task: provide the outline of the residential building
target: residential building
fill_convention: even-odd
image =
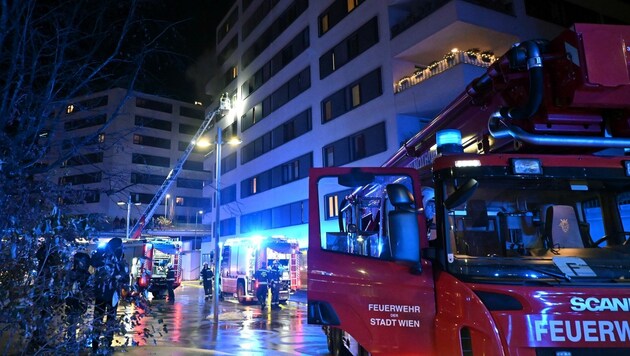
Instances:
[[[236,112],[217,121],[224,133],[238,135],[243,142],[239,147],[224,146],[221,158],[221,195],[220,226],[221,238],[256,236],[281,236],[297,239],[302,247],[307,247],[308,199],[307,179],[309,168],[329,166],[380,166],[411,137],[428,123],[475,78],[481,75],[494,57],[502,54],[519,41],[536,38],[552,38],[575,22],[628,23],[630,7],[622,1],[606,1],[606,6],[591,1],[484,0],[237,0],[217,29],[218,75],[207,84],[206,93],[217,97],[225,91],[236,104]],[[327,213],[328,218],[336,218],[339,198],[332,195]],[[202,254],[209,254],[215,245],[207,238],[202,245]],[[210,154],[205,163],[206,170],[215,170],[215,155]],[[206,186],[203,193],[207,199],[214,199],[214,186]],[[214,224],[216,214],[204,215],[204,224]]]
[[[90,225],[97,228],[98,234],[123,237],[143,213],[190,143],[205,118],[202,106],[117,88],[77,98],[69,104],[59,126],[54,132],[55,157],[65,157],[57,178],[59,184],[71,187],[70,194],[64,197],[64,215],[87,218]],[[183,240],[185,249],[194,250],[199,248],[202,235],[209,233],[203,224],[202,215],[210,210],[210,199],[202,196],[203,186],[211,184],[211,173],[204,170],[204,155],[208,154],[209,149],[195,147],[185,163],[181,172],[154,213],[143,232],[155,236],[164,236]],[[159,218],[167,218],[170,224],[157,223]]]

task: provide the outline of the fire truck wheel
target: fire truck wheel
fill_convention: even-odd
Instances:
[[[329,349],[332,355],[337,356],[349,356],[352,354],[344,347],[342,337],[342,330],[335,328],[330,328],[329,336],[331,337],[330,343],[332,347],[332,350]]]
[[[245,295],[245,289],[244,284],[243,282],[239,282],[237,288],[237,298],[239,303],[241,304],[245,304],[246,300]]]

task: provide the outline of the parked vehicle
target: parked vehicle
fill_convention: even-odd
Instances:
[[[630,353],[630,184],[630,123],[629,26],[580,24],[550,42],[537,40],[520,43],[490,66],[486,74],[471,83],[462,94],[380,168],[334,167],[310,170],[309,222],[308,323],[323,325],[331,354],[412,355],[617,355]]]
[[[257,301],[256,292],[257,288],[256,271],[260,268],[271,265],[273,261],[277,260],[281,267],[279,301],[284,304],[288,299],[291,293],[299,287],[299,274],[298,261],[299,247],[297,241],[275,237],[250,237],[246,238],[228,238],[223,246],[221,258],[221,288],[223,293],[236,296],[240,303],[253,302]]]

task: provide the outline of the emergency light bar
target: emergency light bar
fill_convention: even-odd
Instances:
[[[542,174],[542,167],[540,161],[537,159],[526,159],[521,158],[517,159],[511,159],[512,170],[514,174],[524,174],[533,175]]]
[[[454,129],[447,129],[436,132],[437,154],[459,153],[463,152],[461,141],[461,131]]]

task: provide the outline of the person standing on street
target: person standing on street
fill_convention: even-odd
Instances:
[[[66,332],[67,350],[73,353],[78,353],[82,346],[76,340],[77,328],[81,321],[81,317],[87,312],[90,300],[92,299],[88,292],[88,281],[91,275],[89,271],[90,261],[90,254],[83,252],[77,252],[73,258],[73,266],[68,277],[68,281],[72,287],[69,295],[65,298],[67,327]]]
[[[205,262],[201,271],[201,283],[203,284],[205,295],[205,300],[207,300],[212,297],[212,290],[214,279],[214,274],[212,270],[208,267],[208,263],[206,262]]]
[[[174,286],[176,278],[175,274],[175,270],[172,264],[170,262],[167,266],[166,279],[166,285],[168,293],[168,300],[169,304],[174,304],[175,299],[174,290]]]
[[[269,271],[264,261],[261,266],[255,273],[256,283],[257,287],[256,292],[256,296],[259,302],[262,310],[265,307],[267,298],[268,290],[268,281]]]
[[[281,274],[282,272],[278,260],[274,260],[270,271],[269,278],[269,282],[271,289],[272,295],[271,306],[273,310],[279,308],[279,303],[280,281]]]
[[[122,289],[129,283],[129,268],[123,256],[123,246],[121,238],[112,238],[107,244],[103,250],[96,250],[91,259],[92,266],[94,269],[94,294],[95,300],[92,341],[92,348],[95,353],[99,350],[100,337],[104,335],[104,343],[107,347],[111,347],[114,333],[119,330],[120,326],[116,322],[116,313]]]

